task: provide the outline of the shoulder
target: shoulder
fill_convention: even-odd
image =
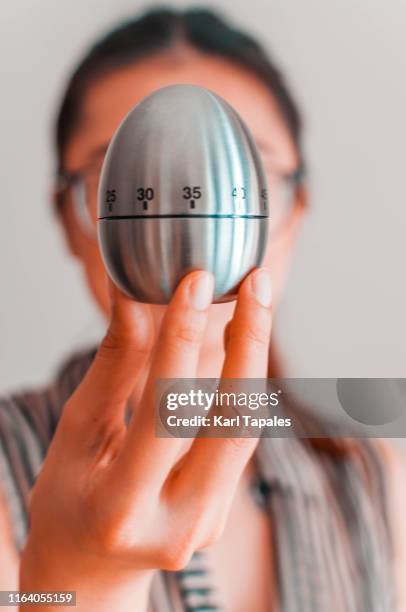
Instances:
[[[386,440],[377,440],[375,446],[384,468],[387,486],[388,510],[389,521],[393,537],[393,547],[395,578],[399,603],[399,609],[406,609],[406,586],[404,578],[404,574],[406,565],[406,528],[405,524],[406,508],[406,453],[404,449],[397,447],[394,442]]]
[[[19,412],[24,413],[27,417],[27,411],[31,411],[32,415],[36,413],[47,412],[57,412],[76,388],[85,374],[93,359],[97,349],[92,347],[75,353],[64,360],[57,370],[55,375],[50,383],[46,385],[33,388],[25,388],[0,396],[0,412],[11,417]]]
[[[398,602],[398,609],[406,609],[406,584],[404,578],[404,573],[406,565],[406,528],[404,518],[406,514],[406,452],[393,441],[386,439],[338,439],[333,441],[338,454],[335,460],[338,464],[345,464],[350,467],[346,470],[346,477],[352,478],[356,473],[356,482],[361,484],[363,497],[357,505],[361,513],[361,518],[364,525],[368,524],[374,529],[369,531],[369,538],[376,537],[378,530],[381,534],[380,541],[386,551],[385,555],[389,564],[388,568],[390,579],[394,581],[395,595]],[[365,498],[369,500],[365,511],[361,512],[361,505]],[[327,441],[316,441],[316,446],[322,447]],[[358,493],[352,486],[351,491],[356,497]]]
[[[77,352],[66,359],[58,369],[53,381],[49,384],[43,387],[23,389],[0,397],[0,440],[3,448],[7,449],[11,443],[11,438],[20,443],[25,451],[36,442],[45,450],[51,439],[57,424],[64,405],[82,379],[95,355],[95,349],[91,348]]]
[[[33,389],[26,389],[0,397],[0,472],[1,492],[9,509],[12,520],[15,540],[18,547],[22,544],[27,527],[27,519],[30,490],[34,483],[48,449],[65,403],[82,379],[94,356],[95,349],[78,352],[64,361],[50,385]]]

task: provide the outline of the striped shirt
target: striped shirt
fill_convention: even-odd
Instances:
[[[344,439],[326,441],[329,435],[327,424],[320,423],[320,430],[325,432],[325,438],[310,439],[286,438],[262,438],[255,455],[259,477],[258,492],[271,522],[276,569],[279,612],[393,612],[396,608],[394,598],[392,549],[387,516],[384,470],[380,456],[372,442],[366,439],[354,441],[348,447]],[[22,392],[0,400],[0,481],[10,512],[15,543],[19,551],[24,544],[28,528],[29,492],[41,467],[65,402],[81,381],[95,354],[95,349],[75,355],[64,364],[52,385],[39,390]],[[158,572],[151,587],[150,607],[153,612],[205,612],[221,610],[212,578],[206,568],[204,551],[196,552],[185,569],[177,572]]]

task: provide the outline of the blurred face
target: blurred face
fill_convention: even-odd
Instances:
[[[64,153],[64,167],[67,172],[75,172],[87,167],[89,176],[87,196],[90,214],[95,220],[97,213],[97,180],[106,148],[119,123],[131,108],[154,90],[167,85],[181,83],[190,83],[210,89],[230,103],[239,113],[250,129],[259,147],[268,177],[271,215],[278,219],[278,227],[273,228],[264,264],[270,267],[273,274],[274,301],[278,300],[284,281],[287,266],[304,206],[304,192],[298,192],[281,220],[282,203],[278,203],[278,195],[274,199],[275,215],[273,215],[272,188],[278,175],[293,172],[298,166],[297,152],[272,96],[264,84],[255,75],[223,58],[201,54],[190,49],[182,49],[165,54],[157,54],[102,76],[90,84],[84,97],[80,117]],[[108,316],[109,304],[106,275],[96,240],[84,229],[68,200],[62,211],[62,219],[71,252],[80,260],[89,287],[101,310]],[[213,306],[212,319],[226,321],[231,317],[232,304]],[[153,307],[159,313],[163,307]]]

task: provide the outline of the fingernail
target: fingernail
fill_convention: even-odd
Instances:
[[[272,296],[272,290],[271,277],[270,273],[267,269],[263,268],[254,273],[252,280],[252,286],[253,292],[256,298],[260,305],[267,308],[271,306]]]
[[[201,272],[191,283],[189,289],[189,299],[192,307],[197,310],[202,311],[208,308],[211,303],[213,298],[214,282],[212,274],[205,272]]]

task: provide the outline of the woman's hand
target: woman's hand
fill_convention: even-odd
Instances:
[[[155,381],[159,378],[196,378],[200,346],[203,341],[213,289],[213,277],[205,272],[193,272],[183,279],[166,311],[155,347],[151,346],[151,322],[146,308],[115,290],[110,327],[87,374],[66,405],[49,451],[32,493],[29,537],[22,556],[20,590],[76,590],[78,609],[133,609],[142,610],[146,603],[151,576],[156,569],[178,570],[184,566],[194,551],[215,541],[222,530],[241,474],[255,448],[257,439],[195,439],[190,447],[187,440],[155,437]],[[266,378],[271,322],[271,290],[268,270],[259,269],[250,274],[241,286],[233,319],[228,327],[226,353],[222,374],[224,378]],[[127,427],[124,422],[125,407],[139,376],[150,358],[151,363],[142,398]]]

